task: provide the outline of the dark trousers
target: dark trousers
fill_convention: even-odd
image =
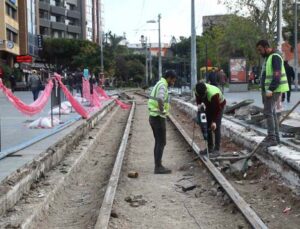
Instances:
[[[155,116],[150,116],[149,118],[149,122],[151,126],[154,136],[155,140],[154,153],[154,159],[155,165],[156,167],[161,165],[162,156],[163,154],[164,148],[166,144],[166,119],[159,116],[153,117]]]
[[[289,90],[290,91],[286,92],[287,96],[287,102],[290,102],[291,90],[291,83],[292,82],[288,81],[289,86]],[[282,102],[284,102],[285,98],[285,93],[282,93]]]
[[[221,136],[221,124],[223,113],[223,109],[218,117],[217,116],[216,123],[216,129],[214,132],[215,139],[213,139],[213,132],[210,127],[212,122],[208,114],[207,116],[208,134],[208,146],[209,150],[220,150]]]
[[[39,88],[32,88],[33,98],[34,101],[38,98],[39,92],[40,91]]]

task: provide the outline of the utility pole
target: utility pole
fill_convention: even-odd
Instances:
[[[195,87],[197,80],[197,76],[196,57],[196,38],[195,19],[195,7],[194,0],[191,0],[191,93],[192,97],[194,96],[193,89]]]
[[[277,47],[280,52],[282,52],[282,45],[283,41],[282,36],[282,0],[278,0],[278,12],[277,29]]]
[[[140,39],[142,46],[142,48],[145,48],[145,83],[147,87],[148,85],[148,57],[147,42],[147,37],[144,37],[144,35],[141,35],[141,41]]]
[[[152,61],[151,48],[151,44],[149,41],[149,70],[150,74],[149,79],[150,83],[152,80]]]
[[[158,28],[159,40],[159,44],[158,59],[158,63],[159,67],[158,65],[159,70],[158,68],[159,72],[159,80],[162,76],[162,64],[161,49],[161,34],[160,30],[161,32],[160,26],[161,14],[158,14]]]
[[[298,22],[297,18],[298,12],[298,4],[297,0],[295,0],[294,19],[294,67],[295,77],[294,81],[296,90],[298,90],[298,34],[297,36],[298,30]]]

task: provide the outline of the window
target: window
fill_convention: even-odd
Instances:
[[[50,21],[54,22],[58,21],[57,20],[56,16],[51,15],[50,17]]]
[[[13,19],[17,20],[17,13],[16,9],[11,6],[10,5],[6,3],[6,14],[13,18]]]
[[[13,41],[14,43],[18,43],[17,40],[18,36],[17,33],[14,32],[7,28],[6,29],[6,37],[8,41]]]
[[[40,27],[40,34],[43,35],[49,35],[49,31],[47,27]]]

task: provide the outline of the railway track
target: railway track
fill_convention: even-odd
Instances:
[[[0,219],[0,228],[103,228],[95,226],[97,221],[101,222],[107,218],[106,214],[98,213],[101,205],[106,207],[105,210],[110,216],[109,202],[113,200],[112,192],[116,189],[119,174],[122,163],[134,110],[134,103],[129,115],[127,111],[121,111],[117,108],[110,112],[81,140],[79,144],[72,152],[68,152],[59,165],[53,168],[33,183],[29,192],[24,194],[20,201],[12,208],[7,211]],[[113,165],[115,165],[111,176]],[[112,198],[107,197],[109,194]]]
[[[154,157],[145,152],[152,152],[152,146],[146,136],[151,135],[150,127],[144,125],[147,114],[146,101],[138,95],[129,113],[115,108],[106,114],[92,130],[83,138],[72,152],[68,152],[59,165],[43,175],[31,186],[31,190],[22,197],[13,208],[9,209],[0,219],[0,228],[112,228],[178,228],[188,227],[193,229],[197,222],[197,228],[218,228],[209,219],[220,217],[215,212],[223,214],[217,224],[223,228],[232,228],[236,225],[242,224],[241,228],[269,228],[250,205],[242,197],[213,163],[197,154],[201,147],[192,140],[191,136],[176,118],[170,116],[169,132],[171,133],[171,138],[167,144],[173,145],[182,155],[180,160],[189,160],[187,155],[181,153],[188,148],[192,148],[201,162],[207,169],[227,194],[242,214],[231,215],[222,210],[223,206],[217,203],[210,203],[215,207],[219,207],[209,216],[197,216],[208,220],[199,223],[196,216],[190,213],[187,207],[187,197],[184,197],[183,205],[172,207],[169,202],[163,203],[167,198],[165,194],[160,194],[165,192],[176,198],[180,199],[182,194],[172,188],[168,190],[165,186],[170,180],[177,180],[183,174],[180,170],[176,171],[169,176],[154,175],[152,169],[148,165],[149,158]],[[162,195],[163,200],[156,200],[159,207],[155,207],[154,200],[148,202],[154,203],[146,209],[128,207],[124,202],[124,195],[129,193],[133,190],[150,194],[153,190],[152,199]],[[141,177],[134,181],[128,180],[126,171],[131,166],[139,168]],[[153,209],[159,212],[161,208],[165,209],[162,213],[167,215],[160,217],[169,219],[155,225],[155,219],[146,215],[153,215]],[[121,211],[117,224],[115,218],[111,218],[111,211]],[[179,219],[179,215],[183,215],[187,211],[195,222],[188,218]],[[205,204],[201,207],[199,202],[197,214],[205,210]],[[158,190],[163,187],[164,192],[158,192],[150,186],[155,184]],[[122,214],[128,214],[129,220],[123,222]],[[188,198],[190,204],[200,200]],[[179,163],[177,158],[171,158],[175,164]],[[171,203],[177,202],[172,198]],[[122,187],[117,187],[120,182]],[[172,213],[176,213],[174,218]]]
[[[194,141],[193,137],[188,135],[184,129],[176,119],[171,115],[169,115],[169,118],[174,125],[183,137],[193,150],[194,152],[199,158],[209,171],[230,197],[235,204],[241,212],[245,218],[253,228],[259,228],[264,229],[268,228],[262,220],[250,206],[240,195],[234,188],[230,183],[214,165],[212,162],[205,157],[199,155],[200,148]],[[145,96],[144,94],[138,94],[141,96]]]

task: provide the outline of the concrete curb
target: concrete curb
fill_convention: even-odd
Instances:
[[[0,215],[3,215],[6,211],[14,206],[24,193],[28,192],[33,182],[48,171],[59,163],[63,158],[66,152],[72,149],[76,145],[80,138],[84,135],[109,111],[116,104],[112,101],[111,101],[99,111],[94,114],[90,119],[86,120],[78,120],[78,126],[62,139],[55,143],[42,152],[32,161],[23,166],[13,173],[4,179],[0,184],[1,189],[0,204]]]
[[[113,114],[105,124],[105,125],[101,126],[101,128],[94,137],[94,140],[89,142],[85,149],[82,151],[69,170],[60,180],[58,180],[56,185],[52,191],[47,196],[39,205],[39,206],[35,208],[30,217],[26,218],[24,222],[23,221],[20,227],[24,229],[33,227],[30,225],[37,220],[42,216],[46,215],[48,210],[51,203],[64,188],[64,184],[69,182],[69,180],[73,178],[71,177],[73,172],[79,170],[81,165],[80,162],[82,162],[87,155],[91,148],[96,144],[97,144],[97,138],[98,140],[102,133],[103,135],[103,130],[111,123],[112,119],[117,112],[118,112],[119,108],[117,107]],[[102,117],[106,114],[102,114],[108,112],[104,111],[101,115]]]
[[[287,185],[295,192],[299,192],[300,188],[300,153],[297,151],[289,147],[282,145],[273,147],[269,147],[267,152],[258,152],[257,157],[266,165],[273,171],[279,174],[283,178]],[[231,138],[235,143],[244,147],[249,150],[253,150],[257,144],[259,144],[265,136],[261,135],[258,135],[258,133],[250,129],[237,124],[223,117],[222,124],[222,131],[223,135]],[[197,108],[196,106],[182,100],[173,98],[172,100],[178,107],[180,109],[185,112],[192,118],[196,116]]]

